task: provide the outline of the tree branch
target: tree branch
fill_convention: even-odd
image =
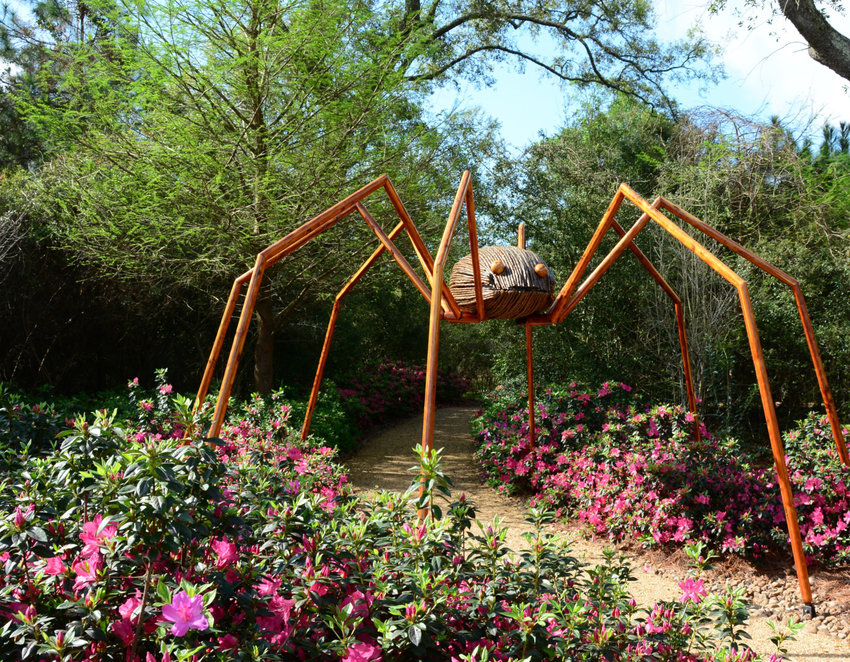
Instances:
[[[593,76],[571,76],[521,51],[497,45],[486,45],[472,48],[436,70],[425,74],[417,74],[406,76],[407,80],[414,81],[435,79],[458,64],[481,52],[490,51],[498,51],[513,55],[530,62],[561,79],[565,81],[583,83],[596,83],[615,91],[625,92],[651,105],[651,100],[631,89],[627,89],[615,81],[607,79],[596,66],[588,47],[585,46],[594,74]]]

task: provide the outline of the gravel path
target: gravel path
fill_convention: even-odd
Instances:
[[[489,523],[498,515],[509,528],[507,542],[512,549],[521,549],[524,542],[520,534],[530,529],[524,521],[525,507],[521,501],[500,495],[480,482],[473,454],[474,442],[469,433],[468,422],[474,411],[470,408],[445,408],[436,412],[434,447],[443,448],[444,470],[454,483],[453,494],[465,493],[476,508],[481,523]],[[415,474],[408,470],[418,462],[412,449],[421,440],[421,419],[413,418],[381,432],[369,439],[358,452],[346,462],[353,487],[357,492],[366,493],[378,488],[403,491],[409,486]],[[807,624],[795,641],[788,644],[789,654],[783,659],[795,662],[850,662],[850,644],[846,639],[850,604],[841,597],[847,591],[835,589],[850,585],[845,572],[843,577],[832,577],[823,586],[826,595],[819,595],[819,577],[813,577],[812,584],[819,617]],[[707,579],[718,587],[725,582],[746,587],[753,603],[748,631],[752,637],[750,644],[756,652],[770,654],[774,649],[769,639],[773,632],[767,625],[767,620],[784,621],[790,616],[800,617],[795,575],[791,574],[759,575],[746,565],[736,568],[726,568],[711,574]],[[623,550],[629,556],[637,580],[630,585],[631,593],[640,604],[651,604],[658,599],[675,600],[681,593],[677,583],[685,576],[680,554],[670,557],[658,552],[646,554],[639,550]],[[565,530],[573,538],[572,551],[577,558],[592,563],[602,560],[603,542],[585,540]]]

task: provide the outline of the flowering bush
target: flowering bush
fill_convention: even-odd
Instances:
[[[416,510],[439,493],[450,495],[435,452],[421,465],[434,492],[421,498],[385,492],[366,502],[353,498],[332,450],[315,440],[301,441],[287,426],[288,407],[282,405],[253,420],[231,417],[219,440],[179,439],[186,422],[179,406],[161,419],[139,402],[144,426],[121,426],[103,411],[90,421],[78,416],[52,453],[25,459],[23,469],[0,480],[0,556],[5,568],[0,593],[0,657],[5,659],[167,662],[174,660],[322,659],[347,661],[426,659],[465,660],[556,659],[587,660],[675,659],[681,662],[739,661],[755,659],[746,648],[736,653],[747,612],[737,596],[706,597],[700,584],[684,584],[682,600],[640,609],[626,591],[631,570],[612,554],[602,566],[585,571],[543,527],[551,515],[532,509],[528,550],[515,558],[506,554],[504,529],[496,525],[472,530],[473,510],[462,495],[431,519],[418,520]],[[712,638],[718,627],[723,639]]]
[[[506,393],[503,389],[491,395],[489,407],[476,419],[480,461],[490,481],[501,489],[532,494],[532,503],[542,503],[574,516],[594,533],[619,539],[638,537],[646,544],[682,543],[691,540],[703,541],[720,550],[759,558],[769,548],[787,548],[788,535],[773,467],[756,467],[744,448],[733,439],[716,439],[702,427],[700,441],[695,440],[693,415],[676,405],[640,406],[627,385],[607,383],[591,391],[572,383],[568,391],[546,391],[537,401],[537,442],[535,450],[529,449],[527,407],[522,405],[524,394]],[[842,562],[850,553],[850,511],[847,498],[850,470],[840,464],[825,422],[813,416],[786,435],[788,465],[807,555],[820,562]]]
[[[56,435],[61,430],[62,418],[48,402],[30,402],[22,395],[13,391],[8,384],[0,383],[0,439],[8,440],[3,450],[11,451],[7,459],[14,461],[20,453],[37,452],[50,448]]]
[[[400,361],[384,361],[364,367],[338,390],[345,409],[352,414],[361,430],[366,430],[389,419],[395,419],[421,412],[424,405],[426,371],[424,367],[406,364]],[[458,373],[439,371],[437,377],[437,402],[444,405],[460,404],[469,388],[468,380]]]

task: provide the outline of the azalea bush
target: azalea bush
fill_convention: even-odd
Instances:
[[[483,660],[541,659],[598,660],[668,659],[689,662],[753,660],[755,656],[742,643],[746,609],[738,595],[708,596],[697,578],[683,581],[681,599],[641,609],[627,592],[631,569],[611,552],[599,568],[582,568],[544,526],[553,516],[541,508],[531,510],[527,550],[515,557],[507,552],[503,526],[473,526],[474,511],[463,495],[454,498],[435,451],[422,462],[427,492],[383,493],[366,502],[352,496],[334,451],[315,438],[303,442],[289,425],[289,408],[282,403],[253,419],[235,415],[226,422],[220,439],[181,438],[191,421],[183,402],[163,384],[157,388],[161,402],[135,397],[142,424],[126,424],[107,412],[75,417],[50,453],[24,458],[21,469],[0,478],[0,560],[5,568],[0,591],[0,655],[3,659],[169,662],[173,660],[327,659],[349,662],[416,659]],[[419,520],[417,511],[430,503],[435,517]]]
[[[0,382],[0,439],[5,441],[4,450],[12,451],[9,455],[9,459],[15,459],[19,453],[38,452],[51,447],[56,435],[62,428],[62,418],[53,405],[44,401],[35,401],[16,391],[8,384]]]
[[[409,364],[399,361],[383,361],[362,367],[356,374],[339,387],[339,392],[344,408],[354,416],[360,429],[369,429],[388,420],[396,419],[422,412],[424,403],[426,372],[425,367]],[[463,403],[469,388],[469,381],[464,375],[454,372],[438,371],[436,389],[437,403],[445,405],[454,405]]]
[[[398,361],[383,361],[362,367],[354,377],[346,379],[338,386],[331,380],[324,380],[311,421],[310,433],[342,452],[349,452],[355,449],[364,435],[377,426],[412,415],[421,414],[424,406],[425,368]],[[290,387],[283,387],[266,396],[254,393],[245,401],[232,404],[231,417],[264,429],[275,419],[267,414],[286,407],[294,425],[302,425],[308,404],[307,398]],[[446,406],[462,404],[469,388],[468,380],[458,373],[439,371],[437,378],[437,404]]]
[[[762,465],[735,439],[714,437],[701,425],[700,440],[696,440],[694,415],[679,406],[641,404],[627,385],[607,383],[594,390],[572,383],[567,390],[545,390],[536,401],[537,447],[530,449],[525,394],[500,388],[489,396],[487,407],[475,421],[479,445],[477,454],[489,482],[502,490],[530,495],[532,503],[547,505],[585,525],[592,534],[609,536],[615,539],[638,538],[648,545],[702,541],[721,551],[757,558],[770,549],[789,549],[788,536],[774,468]],[[843,562],[850,554],[850,510],[847,497],[850,470],[840,464],[826,421],[813,415],[785,436],[787,461],[806,552],[812,562]]]

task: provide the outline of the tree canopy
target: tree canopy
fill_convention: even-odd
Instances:
[[[72,259],[100,276],[137,283],[159,296],[187,298],[187,306],[198,306],[197,298],[224,297],[228,281],[245,270],[259,250],[383,171],[389,171],[422,232],[436,232],[460,171],[486,161],[498,146],[487,126],[473,116],[454,116],[436,124],[426,116],[426,96],[435,86],[460,76],[488,82],[491,62],[507,58],[534,65],[578,86],[599,85],[665,107],[672,106],[665,87],[675,79],[706,75],[707,45],[699,38],[664,46],[653,38],[651,4],[642,0],[572,3],[479,1],[390,2],[327,0],[203,0],[66,2],[50,0],[33,4],[30,18],[6,12],[0,34],[9,58],[22,68],[5,79],[17,113],[38,133],[46,159],[27,182],[28,213]],[[271,355],[276,333],[293,312],[333,293],[374,238],[354,221],[287,261],[285,276],[264,288],[258,304],[257,385],[264,391],[272,385]]]

